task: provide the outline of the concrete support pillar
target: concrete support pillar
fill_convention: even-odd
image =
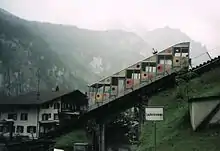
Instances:
[[[105,124],[100,124],[99,127],[99,132],[100,130],[99,137],[99,151],[105,151]]]
[[[138,132],[138,137],[140,138],[141,133],[142,129],[142,125],[144,124],[145,118],[145,111],[144,106],[140,104],[138,107],[139,115],[139,119]]]

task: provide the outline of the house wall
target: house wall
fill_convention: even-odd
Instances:
[[[191,123],[193,130],[196,130],[197,128],[201,123],[209,114],[220,102],[220,100],[206,100],[208,101],[193,102],[189,103],[189,108]],[[213,118],[210,123],[213,123],[219,120],[220,118],[220,113],[218,112]]]
[[[58,116],[58,114],[61,109],[61,99],[59,98],[55,100],[50,102],[50,103],[46,105],[46,104],[41,105],[39,109],[39,117],[38,115],[39,124],[38,129],[39,127],[39,135],[45,133],[46,133],[51,130],[52,130],[56,127],[56,123],[59,123],[59,119],[54,119],[54,115],[57,114]],[[51,115],[48,119],[48,120],[43,119],[42,116],[43,114],[47,114]],[[54,105],[58,103],[59,104],[59,108],[57,109],[54,108]],[[48,108],[45,108],[45,106],[48,106]]]
[[[12,113],[16,113],[17,115],[17,120],[14,121],[15,131],[13,135],[14,136],[18,135],[23,136],[27,136],[30,138],[37,138],[39,137],[40,127],[40,122],[43,121],[42,116],[44,114],[51,114],[51,118],[47,119],[49,120],[44,120],[44,122],[50,124],[49,122],[52,121],[54,121],[54,114],[58,114],[59,109],[54,109],[54,105],[55,103],[61,103],[60,99],[53,101],[50,103],[49,104],[49,108],[47,109],[43,108],[43,105],[37,106],[38,105],[34,106],[25,107],[25,110],[24,107],[19,107],[11,106],[3,109],[0,109],[0,120],[7,119],[8,119],[8,114]],[[36,133],[32,134],[27,132],[27,127],[29,126],[36,126]],[[28,113],[28,119],[25,121],[23,121],[19,118],[21,118],[21,113]],[[23,126],[24,128],[24,129],[23,133],[18,133],[16,132],[17,128],[17,126]],[[9,133],[4,133],[4,136],[9,136]],[[56,122],[59,122],[59,120],[56,120]],[[1,135],[3,133],[1,132],[0,132]],[[61,104],[60,104],[60,108],[61,108]]]
[[[6,111],[2,111],[1,113],[0,120],[7,119],[8,119],[8,114],[12,113],[16,113],[17,115],[17,120],[14,121],[15,130],[14,135],[14,136],[19,135],[23,136],[27,136],[31,138],[32,138],[32,134],[27,132],[27,126],[36,126],[36,130],[37,128],[37,116],[38,112],[36,107],[32,107],[25,109],[21,109],[23,108],[16,107],[16,108],[12,110],[12,108],[4,109]],[[19,118],[21,118],[21,113],[28,113],[28,119],[25,121],[23,121]],[[16,132],[17,128],[17,126],[24,126],[24,130],[23,133],[18,133]],[[33,136],[35,138],[37,137],[37,133],[34,133]],[[3,135],[8,136],[9,136],[9,133],[6,133]],[[1,135],[3,133],[1,132],[0,132]]]
[[[43,121],[42,116],[44,114],[51,114],[51,118],[47,119],[50,121],[54,120],[54,114],[58,114],[58,113],[61,108],[61,103],[60,99],[57,99],[57,100],[50,103],[49,104],[49,108],[45,109],[45,107],[44,109],[42,105],[40,106],[39,115],[39,121]],[[60,104],[60,108],[58,109],[54,109],[54,105],[55,103],[59,103]]]

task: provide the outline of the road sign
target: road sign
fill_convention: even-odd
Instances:
[[[164,115],[163,112],[164,108],[162,107],[149,107],[145,108],[145,110],[146,120],[151,121],[162,121],[164,119]]]
[[[146,109],[145,107],[145,112],[146,120],[149,121],[153,121],[154,123],[154,139],[155,137],[154,142],[154,151],[156,151],[156,121],[160,121],[164,120],[164,108],[162,107],[147,107]]]

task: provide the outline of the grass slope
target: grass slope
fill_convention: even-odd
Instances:
[[[86,132],[82,130],[76,130],[68,134],[64,135],[56,140],[55,148],[65,149],[70,148],[73,146],[73,143],[78,142],[76,143],[83,142],[90,142],[89,138],[87,138]]]
[[[188,104],[187,102],[188,98],[185,94],[186,84],[182,84],[177,87],[164,92],[162,92],[158,95],[152,97],[151,100],[150,105],[157,106],[164,106],[165,116],[165,120],[157,123],[157,151],[208,151],[216,151],[220,150],[219,138],[220,140],[219,130],[206,130],[202,132],[193,132],[190,126],[188,111]],[[220,68],[218,68],[190,81],[188,85],[189,95],[190,99],[192,97],[204,96],[215,95],[219,94],[220,90]],[[141,139],[141,143],[138,149],[140,151],[144,151],[153,150],[154,142],[154,131],[152,122],[148,122],[143,126]]]

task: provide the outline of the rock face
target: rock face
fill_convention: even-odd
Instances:
[[[102,77],[113,73],[120,70],[137,61],[151,55],[152,49],[156,45],[158,49],[171,45],[182,40],[191,40],[188,37],[182,38],[184,34],[173,29],[160,29],[146,33],[145,36],[141,37],[133,33],[119,30],[101,31],[95,31],[83,29],[80,29],[74,26],[58,25],[53,24],[27,21],[19,18],[5,11],[0,9],[0,91],[9,94],[16,95],[37,89],[39,84],[40,90],[47,89],[51,89],[58,85],[60,89],[75,89],[86,90],[86,85]],[[172,32],[176,34],[171,38],[167,38],[160,35],[165,35]],[[206,51],[205,47],[201,48],[199,43],[197,48]],[[165,39],[171,39],[170,41],[165,41]],[[197,54],[197,51],[192,53]]]

